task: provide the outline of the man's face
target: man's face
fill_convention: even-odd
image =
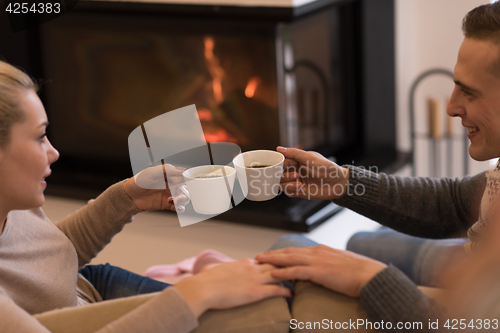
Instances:
[[[462,121],[462,125],[467,128],[470,142],[469,153],[472,158],[479,161],[500,157],[500,73],[494,73],[494,65],[500,55],[500,47],[489,41],[465,38],[460,48],[454,72],[455,87],[449,102],[447,110],[448,115],[460,117]]]

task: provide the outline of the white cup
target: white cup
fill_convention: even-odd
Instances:
[[[263,201],[273,199],[279,193],[280,187],[280,181],[283,171],[283,163],[285,159],[284,155],[278,152],[269,150],[255,150],[239,154],[232,160],[235,167],[240,185],[245,196],[248,200],[255,201]],[[253,166],[263,166],[265,167],[251,168]]]
[[[183,176],[187,187],[187,191],[181,187],[181,189],[191,200],[194,210],[200,214],[220,214],[230,209],[232,192],[236,175],[235,169],[229,166],[217,165],[207,165],[191,168],[183,172]]]

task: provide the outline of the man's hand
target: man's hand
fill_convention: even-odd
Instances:
[[[178,188],[183,185],[183,175],[182,177],[183,168],[177,168],[169,164],[166,164],[147,168],[131,178],[125,181],[123,185],[124,190],[133,202],[137,209],[142,210],[163,210],[168,209],[173,211],[182,212],[185,210],[185,205],[189,204],[189,200]]]
[[[276,150],[285,156],[283,175],[281,181],[281,186],[284,193],[290,197],[297,197],[309,199],[320,199],[327,200],[338,199],[346,192],[346,188],[349,177],[349,170],[340,166],[324,157],[319,153],[310,151],[308,152],[300,149],[279,147]]]
[[[281,267],[272,271],[272,276],[281,280],[308,280],[323,286],[327,288],[353,297],[358,297],[362,288],[377,274],[384,269],[386,265],[375,260],[356,254],[352,252],[334,249],[324,245],[301,248],[290,248],[272,251],[257,255],[256,258],[260,263],[266,263]]]

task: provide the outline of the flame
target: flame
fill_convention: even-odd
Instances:
[[[228,142],[237,143],[237,140],[226,132],[226,131],[220,128],[212,132],[206,132],[204,133],[205,139],[207,142]]]
[[[247,86],[245,90],[245,94],[247,98],[253,98],[254,95],[257,88],[261,81],[260,77],[254,77],[249,79]]]
[[[206,109],[200,109],[202,110],[198,110],[198,117],[200,121],[211,121],[213,117],[212,116],[212,112]]]
[[[215,44],[213,38],[207,35],[204,39],[204,57],[205,55],[207,69],[212,78],[212,87],[214,100],[217,105],[210,105],[215,108],[219,105],[223,103],[225,97],[224,94],[222,84],[225,74],[224,69],[221,67],[219,58],[214,55],[214,48]],[[231,135],[225,130],[222,128],[214,128],[216,124],[213,123],[213,113],[208,109],[202,109],[198,111],[198,116],[200,120],[210,123],[204,128],[204,137],[206,142],[228,142],[237,143],[237,139]]]
[[[224,100],[224,97],[222,89],[222,80],[225,74],[224,71],[220,65],[219,59],[215,56],[213,52],[214,46],[214,42],[212,37],[208,36],[204,38],[205,53],[204,53],[206,60],[207,64],[207,68],[213,79],[212,86],[213,90],[214,98],[217,104],[221,104]]]

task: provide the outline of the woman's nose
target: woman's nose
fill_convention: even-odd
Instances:
[[[60,155],[58,151],[54,148],[48,139],[47,138],[47,143],[49,146],[48,152],[47,152],[49,159],[49,163],[54,163],[58,159]]]

